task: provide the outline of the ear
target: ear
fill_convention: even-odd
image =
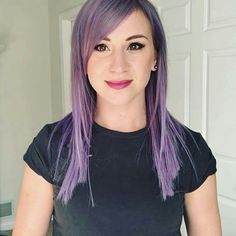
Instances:
[[[152,66],[151,70],[154,71],[158,70],[157,69],[157,59],[155,59],[152,65]]]
[[[154,71],[155,71],[159,68],[157,68],[158,59],[157,61],[158,55],[158,54],[156,50],[155,49],[154,53],[153,57],[154,56],[153,60],[154,59],[151,70]]]

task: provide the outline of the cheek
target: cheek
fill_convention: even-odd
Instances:
[[[136,62],[138,67],[141,69],[143,69],[145,71],[151,70],[154,60],[154,56],[152,56],[152,51],[151,53],[148,49],[148,51],[144,53],[138,57]]]
[[[147,85],[150,79],[151,73],[151,69],[152,65],[150,60],[146,59],[147,60],[141,60],[140,63],[135,65],[135,67],[133,67],[133,72],[134,72],[133,76],[136,80],[136,83],[138,87],[143,88]]]
[[[93,58],[90,58],[88,62],[87,67],[88,80],[91,85],[96,92],[97,94],[98,92],[103,90],[103,86],[104,86],[103,82],[101,78],[103,78],[104,77],[102,71],[103,71],[101,61],[98,60]]]
[[[95,87],[95,83],[94,83],[96,80],[96,71],[94,62],[91,60],[89,60],[87,67],[87,71],[89,83],[90,83],[92,87],[96,90]]]
[[[94,73],[96,72],[95,65],[96,64],[92,58],[90,58],[87,65],[87,71],[89,78],[93,78]]]
[[[142,77],[140,78],[144,80],[149,79],[152,67],[152,63],[153,63],[151,59],[149,58],[142,58],[144,59],[140,60],[139,64],[135,66],[137,74],[137,76]]]
[[[88,62],[87,69],[88,76],[89,76],[91,80],[95,80],[95,79],[97,80],[101,78],[99,77],[101,77],[104,70],[105,65],[106,64],[102,62],[104,61],[97,59],[99,58],[90,58]]]

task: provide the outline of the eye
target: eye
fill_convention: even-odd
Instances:
[[[146,46],[140,43],[134,42],[136,43],[131,43],[128,48],[131,50],[139,50],[145,47]]]
[[[94,49],[100,52],[106,51],[108,48],[105,44],[98,44],[97,47],[96,45]]]

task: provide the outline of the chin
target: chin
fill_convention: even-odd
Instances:
[[[100,97],[101,100],[104,105],[107,104],[114,105],[112,106],[128,105],[132,100],[132,98],[130,97],[124,97],[124,96],[123,94],[122,98],[118,96],[106,96]]]

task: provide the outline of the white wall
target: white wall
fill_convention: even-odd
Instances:
[[[5,44],[6,48],[0,54],[0,202],[13,200],[15,205],[17,204],[22,177],[24,163],[22,159],[23,155],[32,139],[44,124],[51,121],[52,117],[51,92],[50,65],[49,35],[48,14],[48,0],[0,0],[0,44]]]

